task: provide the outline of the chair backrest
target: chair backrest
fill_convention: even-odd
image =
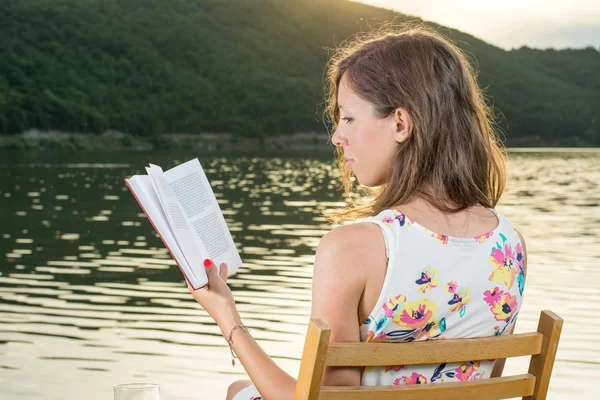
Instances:
[[[321,319],[310,319],[295,394],[295,400],[343,400],[376,399],[380,400],[397,399],[463,399],[467,398],[486,399],[500,399],[518,397],[530,400],[545,399],[559,341],[563,320],[551,311],[541,311],[537,332],[467,339],[432,340],[407,343],[329,343],[330,329]],[[386,386],[321,386],[325,366],[345,366],[349,367],[429,364],[448,362],[463,362],[475,360],[500,359],[532,355],[527,374],[471,381],[414,385]]]

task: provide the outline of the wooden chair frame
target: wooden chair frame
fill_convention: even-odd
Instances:
[[[501,399],[519,397],[528,400],[545,400],[562,328],[563,320],[552,311],[541,311],[537,332],[468,339],[433,340],[408,343],[329,343],[330,329],[321,319],[310,319],[295,394],[295,400],[348,400],[371,399],[383,400],[400,399],[450,399],[462,400],[466,398],[487,399]],[[527,374],[471,381],[414,385],[388,386],[321,386],[325,366],[348,366],[352,367],[371,366],[430,364],[507,358],[532,355]]]

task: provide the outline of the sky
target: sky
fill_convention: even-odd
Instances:
[[[600,0],[424,0],[352,0],[393,10],[430,21],[471,34],[489,43],[505,49],[517,48],[524,46],[539,48],[582,48],[588,46],[600,48]]]

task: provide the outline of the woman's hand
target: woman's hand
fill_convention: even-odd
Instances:
[[[296,380],[279,367],[275,363],[264,351],[248,332],[237,328],[232,335],[230,345],[232,353],[232,362],[235,354],[260,392],[265,398],[274,399],[292,399],[294,395]],[[229,340],[233,328],[237,325],[242,325],[232,294],[226,283],[228,273],[227,264],[221,264],[220,272],[211,260],[204,260],[209,282],[206,286],[195,291],[188,283],[188,288],[196,300],[218,324],[225,339]]]
[[[238,313],[232,293],[226,283],[228,274],[227,264],[221,263],[219,270],[210,259],[205,259],[204,264],[208,277],[208,284],[202,288],[194,290],[186,279],[188,288],[195,300],[204,308],[220,327],[223,334],[228,336],[230,330],[237,324],[241,324],[241,320]]]

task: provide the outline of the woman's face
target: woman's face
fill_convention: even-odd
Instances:
[[[396,153],[398,146],[397,126],[394,114],[382,119],[377,117],[375,109],[371,103],[363,99],[349,88],[346,72],[342,77],[338,91],[338,106],[340,110],[340,119],[336,130],[332,138],[332,142],[335,146],[343,148],[344,157],[348,168],[352,170],[361,186],[374,187],[384,184],[386,169],[392,156]]]

